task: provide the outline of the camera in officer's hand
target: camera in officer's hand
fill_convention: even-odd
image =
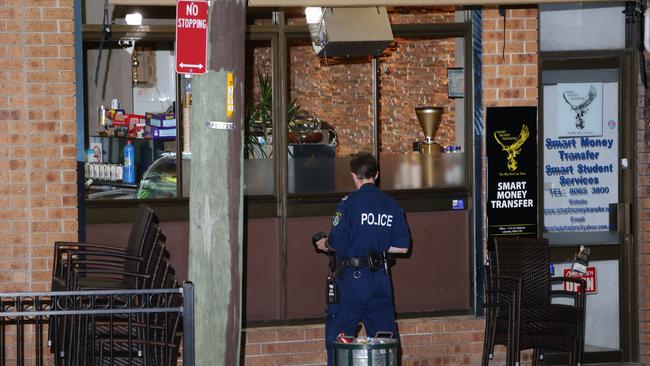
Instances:
[[[325,238],[327,238],[327,235],[323,232],[318,232],[312,236],[312,244],[318,251],[318,247],[317,242],[322,239]]]

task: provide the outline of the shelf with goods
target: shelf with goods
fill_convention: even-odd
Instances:
[[[116,198],[109,195],[90,195],[92,191],[101,190],[107,190],[103,187],[116,187],[122,189],[128,188],[125,192],[130,193],[132,198],[138,198],[136,192],[142,182],[146,172],[160,159],[164,156],[168,160],[171,153],[175,158],[176,139],[164,140],[157,140],[127,137],[107,136],[90,136],[89,147],[86,151],[86,165],[85,174],[88,198]],[[134,149],[134,157],[133,162],[135,170],[135,180],[133,184],[126,184],[123,179],[123,172],[125,160],[124,148],[130,142]],[[176,176],[175,172],[169,175]]]
[[[110,34],[102,34],[102,25],[84,25],[85,95],[85,104],[87,120],[85,130],[86,149],[94,149],[99,145],[108,164],[123,164],[123,148],[127,140],[132,140],[135,150],[136,183],[140,183],[145,172],[162,154],[183,151],[183,140],[177,137],[183,132],[182,120],[189,126],[189,101],[191,97],[190,80],[176,74],[174,66],[174,28],[166,26],[138,26],[112,25]],[[143,120],[135,131],[128,120],[134,118]],[[166,181],[164,197],[179,196],[178,192],[169,195],[170,182]],[[172,122],[161,117],[157,124],[152,123],[151,115],[168,116]],[[118,112],[123,120],[113,127],[114,117]],[[113,199],[112,195],[106,194],[96,198]],[[155,198],[157,194],[148,194],[139,198]],[[134,191],[131,198],[138,198],[138,193]],[[116,98],[119,102],[117,106],[111,106]],[[181,161],[177,161],[177,166],[182,166]],[[177,190],[182,186],[178,183]]]

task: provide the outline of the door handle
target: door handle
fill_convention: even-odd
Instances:
[[[629,219],[630,215],[630,203],[618,203],[616,209],[617,220],[616,221],[618,230],[625,236],[631,234],[631,224]]]

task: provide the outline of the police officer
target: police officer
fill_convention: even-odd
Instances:
[[[403,211],[396,201],[378,189],[375,184],[378,174],[378,165],[376,160],[370,153],[359,153],[353,157],[350,163],[351,174],[357,190],[342,199],[338,205],[332,219],[332,226],[329,237],[316,241],[317,248],[326,252],[335,252],[338,269],[336,279],[338,290],[338,300],[336,304],[328,303],[326,319],[326,345],[328,356],[328,365],[333,365],[333,343],[338,335],[342,332],[349,336],[354,335],[359,321],[363,322],[367,336],[373,336],[380,331],[392,332],[397,337],[391,281],[387,265],[380,270],[371,270],[367,264],[367,258],[371,252],[407,253],[410,243],[410,236]]]

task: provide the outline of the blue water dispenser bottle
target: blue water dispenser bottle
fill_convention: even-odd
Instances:
[[[127,184],[135,184],[136,180],[135,171],[135,165],[134,148],[130,140],[128,140],[124,148],[124,155],[123,178],[123,182]]]

